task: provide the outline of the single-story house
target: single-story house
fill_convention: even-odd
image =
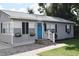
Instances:
[[[19,12],[6,10],[0,10],[0,41],[1,41],[5,42],[14,46],[17,46],[27,44],[34,43],[35,41],[35,39],[48,39],[48,30],[50,30],[55,33],[56,33],[57,37],[56,40],[58,40],[68,38],[73,38],[74,36],[74,28],[73,30],[74,26],[74,22],[60,18],[56,17],[45,16],[32,14],[28,14],[23,12]]]

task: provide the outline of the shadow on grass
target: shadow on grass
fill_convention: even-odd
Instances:
[[[79,48],[79,38],[74,38],[76,39],[70,39],[66,40],[68,39],[64,40],[58,41],[58,43],[64,43],[68,45],[68,47],[67,45],[65,49],[68,50],[77,50],[78,52]]]

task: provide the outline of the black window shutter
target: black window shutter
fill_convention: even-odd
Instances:
[[[55,32],[57,32],[57,24],[55,24]]]
[[[65,25],[65,30],[67,33],[67,25]]]
[[[1,24],[1,34],[2,32],[2,22]]]
[[[44,23],[44,31],[46,31],[46,23]]]
[[[27,21],[26,26],[26,34],[28,34],[29,30],[29,25]]]
[[[71,24],[70,26],[70,33],[71,31]]]
[[[25,34],[25,22],[22,22],[22,34]]]

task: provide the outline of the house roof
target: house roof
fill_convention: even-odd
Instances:
[[[46,16],[33,14],[29,14],[22,12],[13,11],[5,10],[0,10],[2,11],[10,16],[10,18],[19,19],[24,19],[28,20],[27,19],[32,20],[43,21],[47,21],[58,22],[71,23],[75,23],[72,21],[66,20],[61,18],[55,17]]]

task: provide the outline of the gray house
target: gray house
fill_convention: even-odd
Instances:
[[[5,42],[14,46],[17,46],[27,44],[34,43],[35,41],[35,39],[49,39],[48,35],[49,37],[48,31],[49,29],[52,33],[56,33],[56,37],[57,35],[56,40],[58,40],[68,38],[73,38],[74,36],[74,31],[73,26],[74,28],[74,22],[66,20],[61,18],[55,17],[44,16],[32,14],[28,14],[23,12],[10,11],[6,10],[0,10],[0,41],[1,41]]]

